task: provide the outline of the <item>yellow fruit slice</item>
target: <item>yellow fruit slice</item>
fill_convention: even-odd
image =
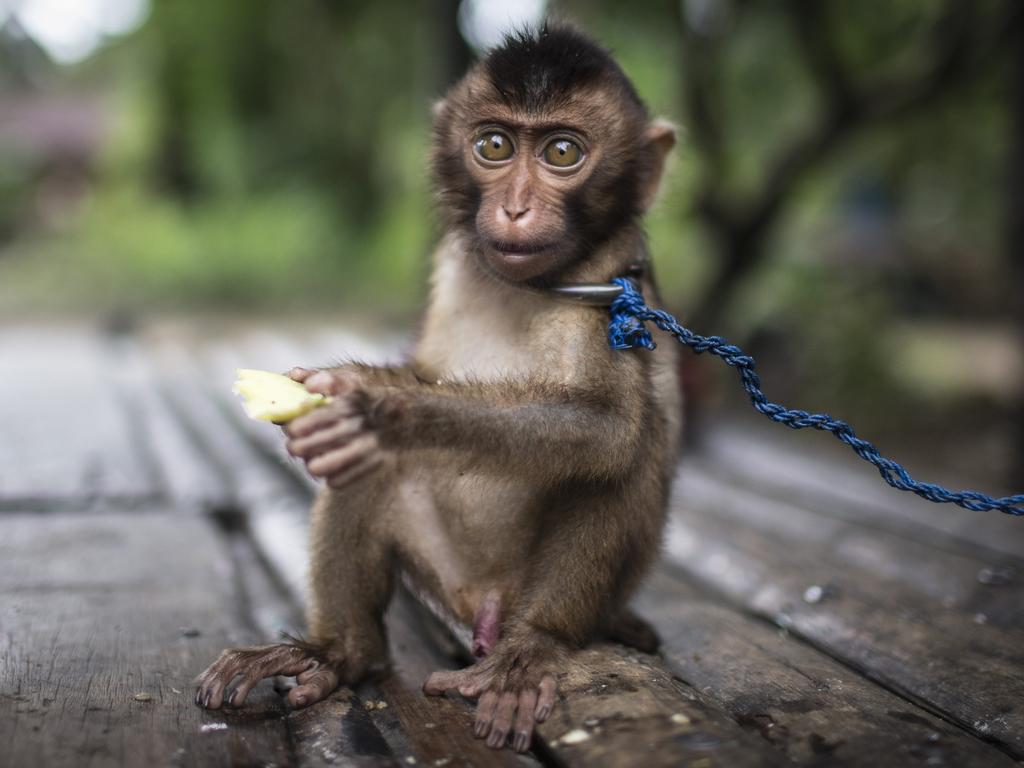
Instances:
[[[286,376],[266,371],[250,369],[238,369],[233,392],[243,397],[243,407],[250,418],[281,423],[289,421],[325,404],[330,399],[323,395],[309,392],[303,385]]]

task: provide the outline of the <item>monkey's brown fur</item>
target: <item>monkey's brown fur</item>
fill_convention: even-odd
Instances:
[[[274,674],[297,675],[299,685],[288,694],[292,705],[306,706],[328,695],[339,684],[352,684],[387,663],[382,617],[400,569],[460,620],[498,638],[481,644],[485,657],[464,671],[436,673],[424,685],[428,694],[453,689],[479,700],[476,733],[493,745],[528,749],[534,724],[549,715],[563,659],[599,632],[651,645],[651,632],[625,609],[626,600],[658,550],[680,429],[674,346],[648,351],[612,351],[606,341],[607,311],[558,301],[542,289],[553,282],[605,282],[648,260],[639,218],[653,198],[673,135],[664,125],[652,124],[626,78],[606,53],[574,31],[559,27],[513,38],[458,82],[436,112],[434,166],[446,233],[436,251],[431,296],[422,334],[409,365],[391,369],[352,365],[319,372],[298,369],[292,373],[312,390],[331,393],[333,404],[288,424],[289,450],[329,483],[312,509],[311,599],[308,611],[311,645],[289,644],[226,651],[200,678],[196,701],[217,709],[235,677],[243,679],[226,700],[239,706],[256,680]],[[553,136],[567,136],[584,149],[583,160],[568,170],[549,167],[541,154]],[[496,163],[479,159],[473,143],[482,132],[497,132],[516,147],[511,158]],[[657,299],[649,267],[640,279],[646,296]]]

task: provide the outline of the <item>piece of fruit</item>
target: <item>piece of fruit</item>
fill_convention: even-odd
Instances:
[[[309,392],[303,385],[286,376],[266,371],[250,369],[238,369],[233,391],[243,398],[243,407],[250,418],[280,423],[289,421],[327,403],[329,399],[323,395]]]

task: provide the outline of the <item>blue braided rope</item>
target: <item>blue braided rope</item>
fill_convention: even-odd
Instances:
[[[898,463],[882,456],[874,445],[858,437],[848,424],[825,414],[813,414],[800,410],[792,410],[768,400],[762,390],[754,359],[719,337],[702,337],[682,326],[666,312],[649,308],[640,293],[628,279],[616,278],[613,282],[621,286],[624,291],[613,301],[608,332],[609,345],[614,349],[655,348],[655,343],[643,323],[652,322],[698,354],[709,353],[720,358],[728,365],[736,368],[753,407],[773,421],[783,424],[792,429],[810,428],[831,433],[863,459],[876,467],[884,480],[893,488],[910,492],[935,503],[952,503],[974,511],[997,510],[1013,516],[1024,516],[1024,494],[995,498],[977,491],[952,491],[939,485],[917,481]]]

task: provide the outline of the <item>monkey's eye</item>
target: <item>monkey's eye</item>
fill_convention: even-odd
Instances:
[[[557,139],[548,143],[543,152],[543,156],[546,163],[559,168],[567,168],[576,165],[582,159],[583,151],[574,141],[567,139]]]
[[[475,148],[477,153],[486,160],[495,162],[507,160],[512,156],[514,149],[510,138],[504,133],[497,131],[490,131],[475,140]]]

